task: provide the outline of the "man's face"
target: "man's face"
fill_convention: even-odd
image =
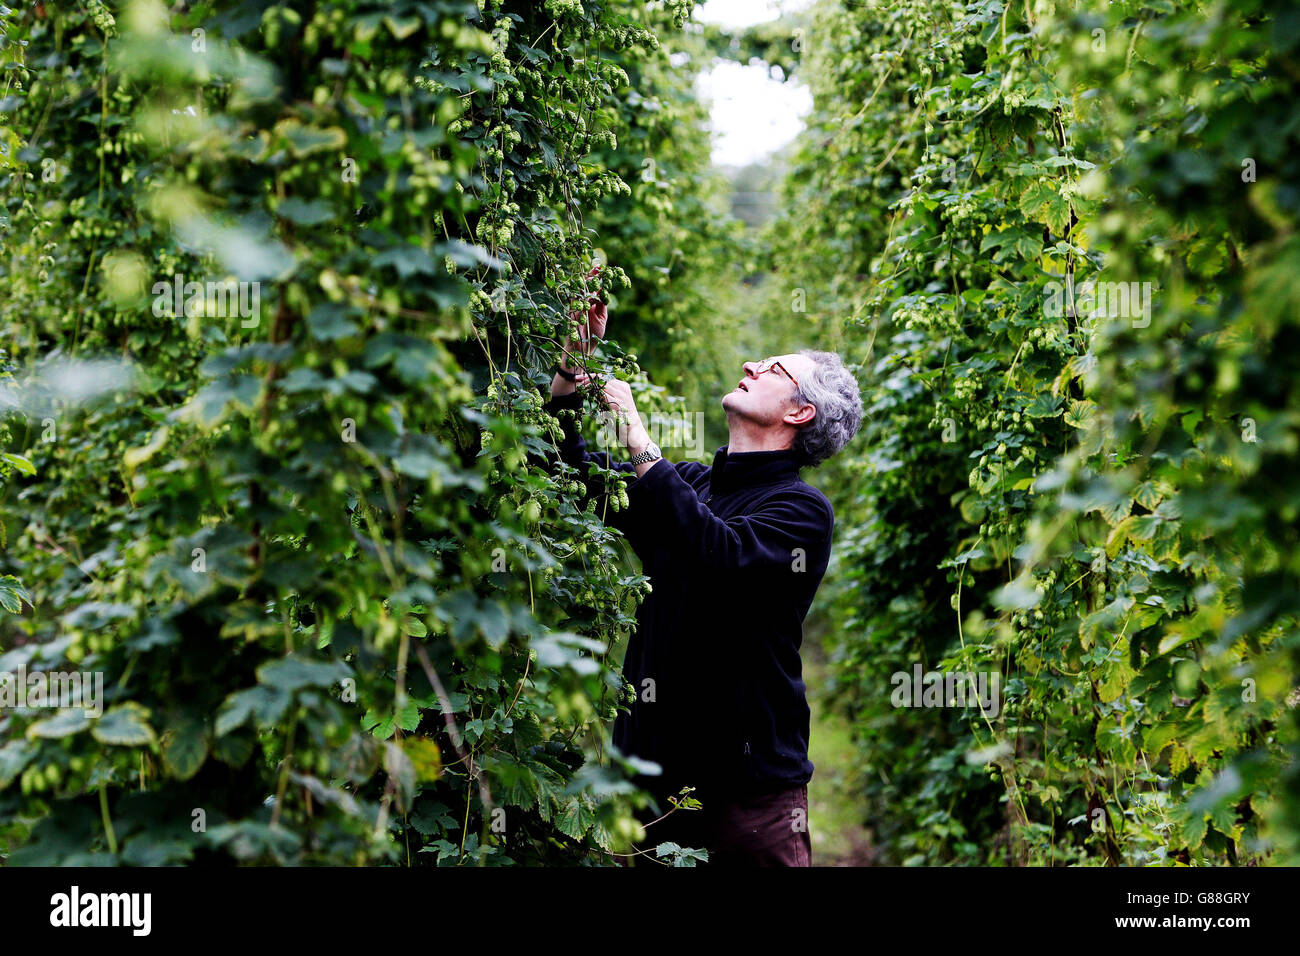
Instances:
[[[813,368],[813,360],[798,353],[770,357],[766,360],[744,362],[744,376],[732,391],[722,397],[722,408],[730,415],[738,415],[764,426],[777,425],[788,416],[793,416],[798,410],[794,403],[796,384],[773,363],[778,363],[795,379],[803,381]]]

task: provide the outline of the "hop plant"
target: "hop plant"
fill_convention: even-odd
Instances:
[[[584,13],[580,0],[545,0],[545,8],[550,15],[558,18],[567,14],[577,17],[582,17]]]
[[[88,0],[87,8],[96,27],[108,37],[116,36],[116,20],[107,6],[102,0]]]

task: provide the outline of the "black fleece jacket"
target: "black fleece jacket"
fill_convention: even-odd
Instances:
[[[808,757],[809,717],[799,653],[803,622],[828,564],[834,519],[827,497],[798,478],[800,459],[793,450],[729,454],[724,445],[715,454],[712,465],[660,460],[628,486],[629,509],[606,513],[610,524],[622,531],[641,560],[653,590],[637,610],[637,627],[629,640],[623,673],[637,694],[629,713],[618,714],[613,741],[622,752],[661,765],[662,775],[639,778],[638,784],[662,797],[691,785],[703,801],[762,793],[807,784],[814,769]],[[574,393],[550,399],[550,411],[572,410],[574,415],[559,415],[565,431],[559,454],[594,488],[588,463],[635,475],[635,468],[602,452],[589,453],[577,427],[583,399]]]

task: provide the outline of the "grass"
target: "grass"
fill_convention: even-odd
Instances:
[[[814,866],[858,866],[871,865],[873,855],[868,831],[863,825],[859,801],[855,799],[849,769],[854,765],[855,753],[847,720],[832,712],[824,702],[821,688],[825,678],[825,665],[818,648],[805,645],[804,673],[811,715],[809,754],[815,769],[809,788],[809,823],[812,842],[812,858]]]

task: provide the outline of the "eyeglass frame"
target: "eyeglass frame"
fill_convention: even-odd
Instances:
[[[760,363],[760,367],[755,373],[755,377],[773,369],[779,369],[798,389],[799,385],[797,380],[794,376],[790,374],[783,364],[776,360],[770,360]]]

